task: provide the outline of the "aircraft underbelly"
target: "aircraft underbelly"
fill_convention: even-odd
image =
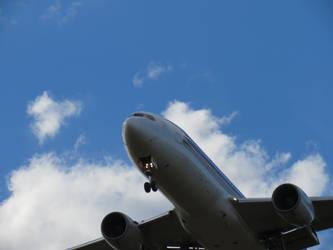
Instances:
[[[225,184],[221,183],[208,172],[204,166],[200,166],[202,162],[195,158],[181,153],[175,149],[168,149],[168,156],[174,156],[167,159],[163,157],[154,156],[163,163],[156,173],[155,177],[160,189],[175,206],[181,222],[185,230],[187,231],[204,246],[208,249],[243,249],[265,249],[255,239],[253,235],[240,220],[231,204],[229,200],[231,197],[224,187]]]
[[[216,217],[215,216],[215,220],[213,216],[207,220],[207,217],[202,218],[198,218],[188,219],[186,227],[188,231],[198,239],[198,240],[205,248],[210,249],[222,250],[229,249],[241,250],[247,249],[251,250],[256,249],[264,249],[262,246],[250,239],[250,235],[236,227],[231,220],[226,219],[223,221]]]

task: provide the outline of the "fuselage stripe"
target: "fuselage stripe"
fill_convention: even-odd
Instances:
[[[184,141],[191,146],[191,148],[205,160],[208,166],[210,166],[215,172],[218,175],[226,182],[233,191],[239,195],[239,198],[245,198],[245,197],[236,187],[224,174],[214,163],[200,148],[190,137],[186,136],[184,136]]]

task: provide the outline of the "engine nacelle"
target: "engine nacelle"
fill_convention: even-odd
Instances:
[[[131,218],[124,214],[119,212],[114,212],[105,216],[101,224],[101,231],[104,238],[109,245],[115,249],[124,250],[143,249],[143,241],[142,237],[141,232],[136,222],[134,222]]]
[[[312,223],[315,218],[315,212],[313,207],[312,202],[302,189],[292,184],[283,184],[276,188],[272,196],[272,202],[275,209],[278,214],[288,223],[292,225],[299,226],[308,226]]]

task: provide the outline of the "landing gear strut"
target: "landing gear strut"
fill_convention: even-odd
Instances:
[[[148,175],[149,182],[145,182],[144,185],[144,189],[146,193],[148,193],[152,190],[154,192],[156,192],[158,189],[156,182],[152,180],[152,174],[149,170],[148,172],[146,172],[147,177]]]
[[[144,185],[144,189],[146,193],[148,193],[152,190],[154,192],[156,192],[158,189],[156,182],[152,180],[153,171],[157,169],[158,169],[158,167],[156,163],[152,157],[151,156],[147,156],[147,157],[140,158],[140,164],[144,174],[148,177],[149,182],[145,182]]]

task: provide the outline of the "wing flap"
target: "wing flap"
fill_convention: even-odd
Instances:
[[[294,230],[282,236],[283,244],[284,245],[286,250],[297,250],[302,249],[313,246],[318,245],[319,243],[317,236],[311,229],[307,227],[303,227],[296,230]]]

